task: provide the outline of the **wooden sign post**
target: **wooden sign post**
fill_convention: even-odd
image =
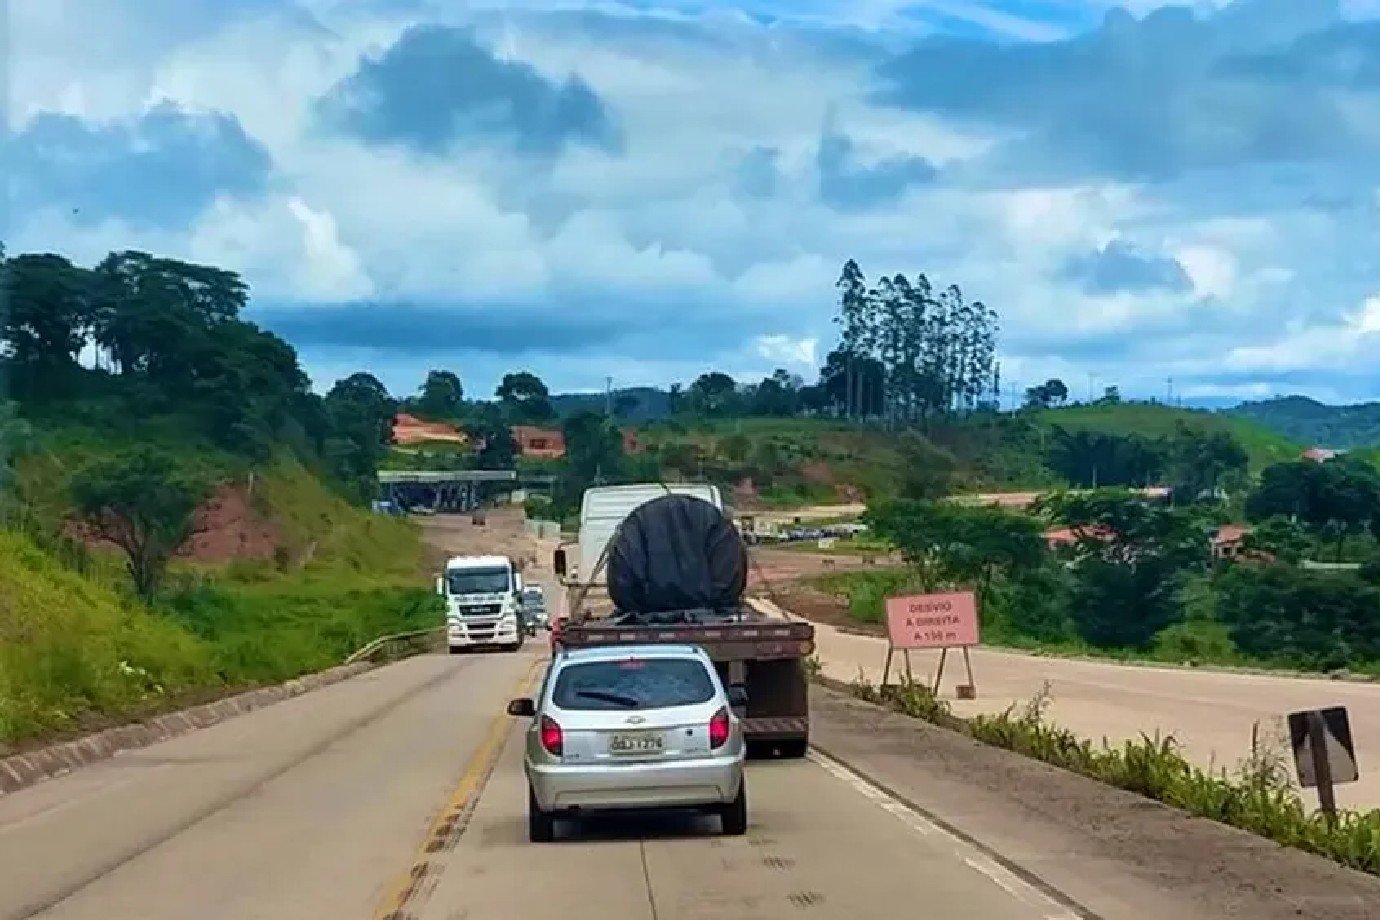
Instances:
[[[952,648],[962,649],[968,682],[958,688],[957,695],[963,700],[977,697],[969,649],[979,643],[979,620],[975,593],[970,591],[893,597],[886,599],[888,646],[881,686],[886,687],[895,653],[900,650],[905,664],[906,681],[913,681],[909,651],[920,649],[940,649],[940,656],[932,690],[938,696],[948,651]]]

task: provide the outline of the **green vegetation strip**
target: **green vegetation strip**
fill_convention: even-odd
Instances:
[[[1009,750],[1158,801],[1193,814],[1260,835],[1281,844],[1317,854],[1354,869],[1380,876],[1380,809],[1368,812],[1342,811],[1332,826],[1321,813],[1310,812],[1293,786],[1285,759],[1270,748],[1258,749],[1236,772],[1203,770],[1188,761],[1173,736],[1145,736],[1116,746],[1104,741],[1097,745],[1045,720],[1048,696],[1044,694],[1023,707],[1012,707],[998,715],[979,715],[967,720],[954,715],[947,701],[938,699],[927,686],[911,683],[879,688],[860,678],[851,685],[821,677],[815,664],[815,680],[878,706],[961,733],[984,743]]]

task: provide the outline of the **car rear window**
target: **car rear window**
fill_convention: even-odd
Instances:
[[[609,711],[628,711],[700,704],[710,701],[714,697],[715,687],[704,664],[693,658],[633,658],[623,660],[590,662],[568,665],[559,672],[553,692],[553,703],[560,708],[570,710]]]

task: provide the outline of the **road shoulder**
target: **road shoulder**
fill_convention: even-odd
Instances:
[[[1000,857],[1007,867],[1028,878],[1040,880],[1084,907],[1090,916],[1107,920],[1238,916],[1261,920],[1312,918],[1319,920],[1373,920],[1380,917],[1380,880],[1226,826],[1192,816],[1150,800],[849,697],[816,684],[811,690],[812,740],[821,751],[917,809],[944,829],[963,828],[959,836]]]

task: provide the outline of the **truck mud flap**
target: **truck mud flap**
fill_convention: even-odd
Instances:
[[[750,717],[741,720],[745,736],[752,739],[763,738],[808,738],[809,726],[809,717]]]

